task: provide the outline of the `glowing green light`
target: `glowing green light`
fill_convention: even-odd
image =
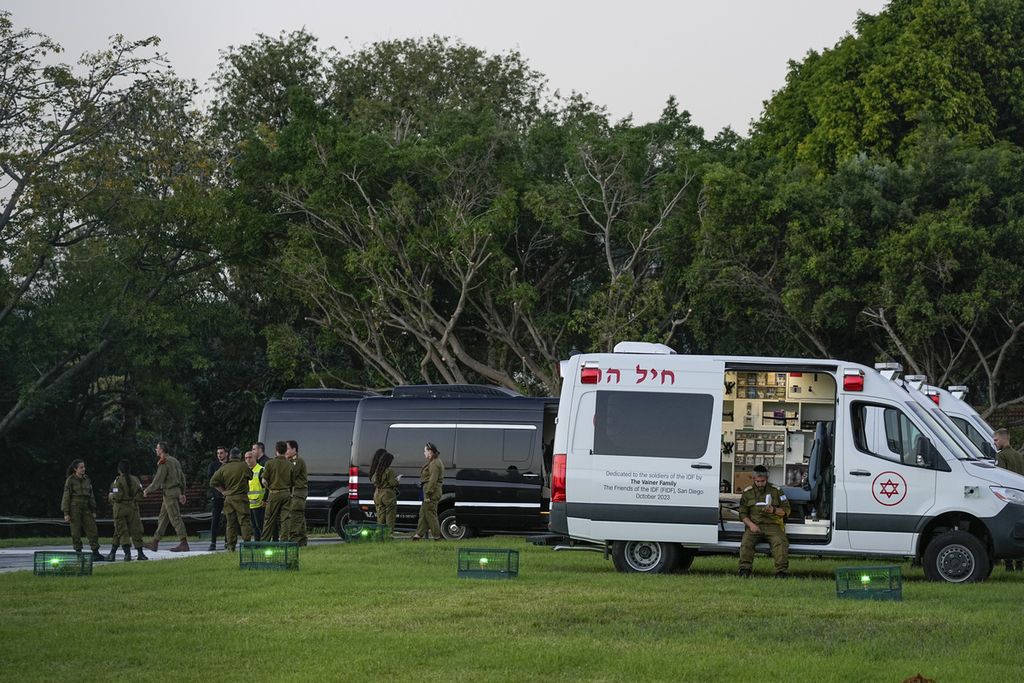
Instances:
[[[361,530],[361,536],[366,537],[369,535],[369,530],[364,528],[364,529]]]
[[[52,558],[50,561],[51,565],[56,566],[57,566],[62,563],[60,558]]]
[[[487,565],[489,561],[487,557],[481,557],[479,560],[479,564],[482,566],[486,566]]]
[[[868,584],[872,581],[870,575],[865,574],[860,577],[862,585],[863,584]]]
[[[264,551],[265,555],[265,556],[269,557],[273,555],[273,551],[272,549],[268,549]]]

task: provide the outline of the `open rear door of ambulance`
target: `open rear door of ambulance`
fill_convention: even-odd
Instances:
[[[601,380],[582,395],[580,420],[589,412],[593,417],[593,441],[590,445],[589,501],[569,506],[569,517],[581,517],[589,521],[589,536],[595,539],[633,541],[672,541],[687,544],[716,543],[718,530],[722,400],[723,396],[724,362],[705,357],[619,353],[597,355],[595,366],[601,366]]]

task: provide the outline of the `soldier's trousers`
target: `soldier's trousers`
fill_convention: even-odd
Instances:
[[[748,529],[744,532],[741,543],[739,566],[740,570],[751,570],[755,553],[755,545],[765,539],[769,542],[776,572],[788,571],[788,552],[789,544],[784,529],[777,525],[771,524],[761,524],[759,533],[752,532]]]
[[[280,541],[280,529],[285,529],[283,517],[291,497],[290,491],[286,490],[268,492],[264,524],[261,534],[261,541]]]
[[[187,532],[181,514],[179,497],[180,493],[180,489],[172,489],[170,493],[164,491],[161,508],[158,517],[158,522],[156,530],[154,534],[154,540],[161,538],[169,525],[173,527],[179,538],[187,538]]]
[[[288,515],[285,523],[287,531],[285,540],[295,542],[301,546],[307,545],[308,541],[305,518],[306,497],[293,495],[288,504]]]
[[[441,531],[438,519],[438,505],[440,497],[425,496],[420,509],[416,535],[421,537],[425,537],[429,528],[431,536],[436,539],[442,538]]]
[[[378,523],[386,525],[390,531],[394,531],[397,512],[397,503],[395,495],[386,495],[378,497],[376,508],[376,516]]]
[[[94,512],[87,507],[72,504],[69,511],[69,518],[70,530],[74,551],[82,551],[82,536],[84,535],[88,540],[92,550],[98,550],[100,546]]]
[[[254,508],[250,507],[249,509],[253,532],[253,539],[259,542],[262,538],[262,530],[264,525],[265,511],[265,507],[260,507]]]
[[[250,542],[252,535],[252,528],[250,518],[247,494],[226,495],[223,500],[223,510],[226,518],[225,545],[228,550],[234,550],[240,533],[243,541]]]
[[[112,543],[114,547],[126,545],[131,541],[135,548],[141,548],[143,543],[142,537],[143,533],[143,526],[137,505],[133,504],[118,504],[113,504],[114,532]]]

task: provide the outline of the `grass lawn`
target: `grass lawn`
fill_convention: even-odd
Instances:
[[[619,574],[598,553],[558,553],[509,537],[446,543],[341,544],[301,549],[299,572],[240,572],[237,555],[224,553],[180,560],[103,566],[90,578],[42,578],[25,571],[0,575],[0,680],[130,680],[511,681],[635,681],[639,680],[788,682],[795,681],[900,681],[919,672],[940,682],[1021,680],[1021,606],[1024,602],[1024,578],[996,569],[987,584],[960,586],[930,583],[906,564],[903,603],[837,600],[834,593],[834,569],[857,562],[807,559],[792,560],[793,578],[781,582],[763,574],[747,581],[734,577],[735,557],[697,558],[690,574],[658,576]],[[520,576],[512,581],[456,579],[456,547],[510,547],[520,551]],[[767,571],[771,560],[759,556],[754,571]]]

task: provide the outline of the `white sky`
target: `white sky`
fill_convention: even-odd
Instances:
[[[637,122],[656,120],[668,96],[673,94],[709,137],[728,124],[744,135],[750,122],[760,115],[763,101],[783,85],[788,59],[800,59],[811,49],[829,48],[851,31],[858,9],[875,15],[887,4],[882,0],[632,0],[515,0],[501,3],[485,0],[249,0],[181,0],[157,3],[149,0],[4,0],[1,7],[11,12],[16,29],[29,28],[48,35],[65,47],[64,61],[74,61],[81,52],[103,49],[109,36],[119,32],[132,40],[156,34],[175,71],[204,85],[217,66],[221,49],[250,42],[258,33],[273,35],[305,27],[320,40],[321,47],[333,46],[345,54],[380,40],[446,35],[493,53],[516,49],[547,78],[550,89],[581,92],[619,118],[632,113]]]

